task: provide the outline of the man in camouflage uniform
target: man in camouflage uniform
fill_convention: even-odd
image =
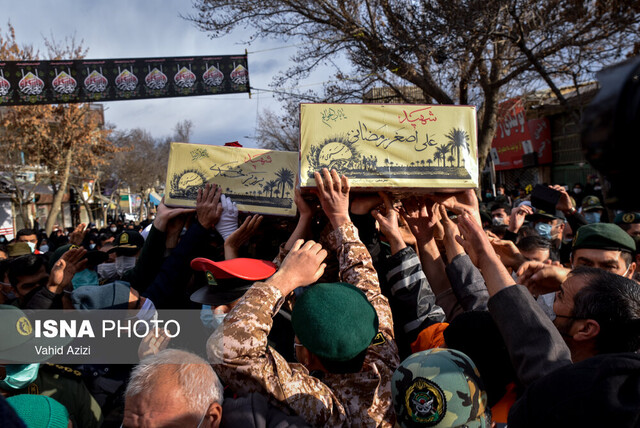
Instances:
[[[327,350],[313,347],[313,340],[305,342],[305,331],[296,328],[296,353],[300,361],[307,364],[287,363],[283,357],[267,345],[267,336],[271,328],[273,315],[277,312],[285,297],[297,287],[312,284],[322,275],[325,265],[323,261],[327,253],[318,243],[300,240],[295,244],[278,272],[264,282],[256,282],[225,319],[221,327],[215,331],[208,342],[209,357],[217,373],[240,395],[255,391],[266,393],[272,402],[287,408],[303,417],[312,425],[333,427],[348,426],[370,427],[377,426],[392,427],[395,423],[390,384],[392,374],[399,361],[394,338],[391,310],[387,300],[381,293],[377,276],[368,252],[360,240],[348,214],[349,194],[348,178],[339,177],[335,170],[330,173],[324,168],[322,175],[316,173],[317,192],[322,206],[334,229],[329,241],[338,254],[341,280],[353,285],[335,284],[319,284],[304,291],[310,293],[314,287],[323,286],[339,292],[355,291],[372,310],[376,319],[378,333],[365,338],[366,342],[360,353],[365,358],[358,370],[340,374],[327,370],[309,347],[319,352]],[[314,315],[333,328],[336,336],[358,330],[357,321],[351,324],[331,325],[331,317],[339,318],[350,315],[333,308],[319,305]],[[309,375],[309,369],[318,369],[318,377]],[[318,337],[329,343],[337,337]],[[303,296],[298,299],[298,308],[302,305]],[[354,342],[364,339],[355,334]],[[312,322],[307,328],[315,327]]]

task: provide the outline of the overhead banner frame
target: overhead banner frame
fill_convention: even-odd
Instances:
[[[53,61],[0,61],[0,106],[95,102],[239,93],[250,93],[247,53],[240,55],[225,55],[147,58],[63,60]]]

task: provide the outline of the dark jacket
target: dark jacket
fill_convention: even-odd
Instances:
[[[204,246],[209,240],[209,232],[196,221],[194,221],[176,247],[162,264],[161,268],[151,284],[141,295],[150,299],[157,309],[183,309],[195,307],[189,299],[190,294],[186,288],[188,281],[192,274],[190,262],[200,254]]]
[[[305,420],[298,416],[288,415],[281,410],[269,404],[266,397],[257,393],[251,393],[245,397],[233,398],[225,398],[223,404],[222,417],[220,427],[225,428],[245,427],[250,428],[296,428],[309,427]]]
[[[488,300],[488,308],[504,339],[519,380],[523,385],[527,386],[546,375],[560,368],[572,364],[571,355],[569,349],[558,331],[549,318],[534,299],[525,286],[515,285],[503,289]]]
[[[454,294],[464,311],[487,310],[487,303],[489,299],[489,295],[483,278],[480,272],[472,262],[467,254],[459,254],[446,266],[445,270],[448,277]]]
[[[152,225],[136,263],[135,267],[124,273],[122,280],[130,283],[130,285],[141,293],[147,289],[159,272],[164,258],[165,249],[166,233],[158,230]]]

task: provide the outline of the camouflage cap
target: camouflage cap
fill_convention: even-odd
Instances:
[[[582,248],[591,249],[612,250],[627,251],[632,253],[636,251],[636,245],[634,240],[621,228],[617,225],[609,223],[595,223],[580,227],[577,231],[574,238],[572,249],[574,251]]]
[[[614,221],[615,225],[628,224],[635,224],[640,223],[640,213],[636,212],[621,212],[616,215]]]
[[[463,353],[452,349],[437,348],[416,353],[405,359],[393,374],[391,384],[393,401],[398,423],[402,428],[425,427],[491,427],[490,411],[487,406],[487,395],[478,371],[471,359]]]
[[[583,199],[583,200],[581,205],[584,212],[588,212],[588,211],[600,209],[604,209],[599,198],[595,196],[588,196]]]

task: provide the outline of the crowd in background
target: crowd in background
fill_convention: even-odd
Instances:
[[[195,209],[173,208],[161,203],[154,218],[140,223],[117,221],[102,229],[81,224],[74,228],[55,228],[48,237],[41,229],[21,229],[10,243],[0,235],[0,324],[7,327],[27,309],[60,309],[83,310],[125,308],[138,311],[145,320],[167,309],[191,309],[200,322],[201,347],[185,349],[166,337],[141,340],[137,365],[93,365],[21,364],[4,361],[0,367],[0,418],[8,426],[36,426],[33,421],[47,421],[51,427],[252,426],[405,426],[638,426],[640,422],[640,282],[639,272],[640,213],[608,211],[596,178],[585,185],[543,185],[555,194],[554,205],[539,205],[528,185],[484,191],[480,202],[473,189],[452,193],[412,194],[402,198],[388,193],[363,193],[350,188],[348,178],[326,169],[315,174],[317,187],[294,195],[299,214],[294,218],[241,213],[215,184],[200,189]]]

